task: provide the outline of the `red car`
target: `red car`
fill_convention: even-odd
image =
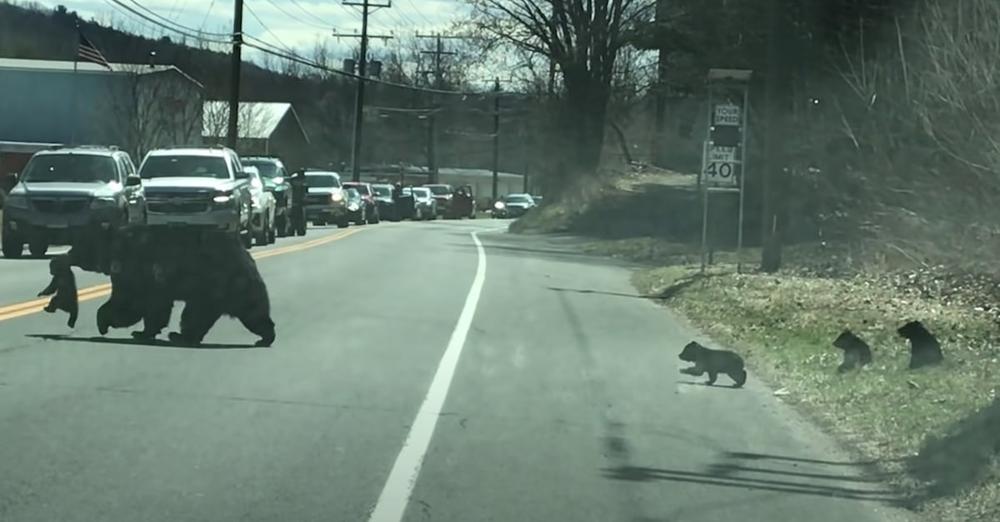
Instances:
[[[380,216],[378,206],[376,200],[376,195],[370,183],[362,182],[343,182],[342,184],[345,189],[350,188],[355,188],[361,196],[366,208],[365,212],[367,224],[376,224],[380,222]]]

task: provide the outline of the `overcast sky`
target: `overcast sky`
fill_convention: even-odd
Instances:
[[[334,30],[345,33],[360,32],[361,13],[359,8],[342,5],[342,0],[245,0],[244,30],[247,34],[279,47],[291,47],[302,53],[310,53],[317,41],[324,40],[333,48],[342,52],[358,44],[356,38],[334,39],[331,35]],[[447,30],[451,24],[466,12],[466,3],[462,0],[392,0],[392,8],[378,9],[369,16],[370,34],[390,34],[398,36],[412,36],[417,32],[425,33]],[[145,7],[185,27],[212,33],[226,33],[232,30],[234,0],[119,0],[140,13]],[[157,36],[168,34],[178,39],[179,35],[155,26],[108,0],[40,0],[40,4],[51,8],[61,4],[87,18],[91,18],[136,32]],[[376,55],[386,44],[379,40],[372,40],[371,46]],[[371,0],[383,4],[387,0]]]

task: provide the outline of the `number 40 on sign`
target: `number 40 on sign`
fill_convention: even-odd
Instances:
[[[705,178],[709,183],[716,184],[736,184],[736,166],[738,162],[736,158],[736,147],[727,147],[709,146],[706,155],[704,173]]]

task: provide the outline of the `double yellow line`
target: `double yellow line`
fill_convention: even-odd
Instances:
[[[364,229],[354,229],[337,233],[324,237],[300,243],[257,252],[251,255],[255,260],[302,251],[333,242],[345,238],[362,231]],[[50,297],[45,297],[26,302],[0,307],[0,322],[42,312],[49,301]],[[86,301],[109,295],[111,291],[111,283],[106,283],[78,290],[78,301]]]

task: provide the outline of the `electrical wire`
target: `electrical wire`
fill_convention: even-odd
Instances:
[[[275,33],[270,30],[267,26],[252,8],[250,4],[244,0],[244,6],[254,19],[258,22],[265,32],[275,39],[281,48],[290,52],[294,52],[293,48],[288,45],[279,38]],[[257,40],[264,41],[259,39]]]
[[[228,37],[229,33],[219,33],[205,32],[195,28],[186,26],[174,21],[168,17],[160,14],[136,0],[130,0],[133,4],[150,15],[160,20],[164,23],[173,26],[182,30],[217,37]]]
[[[268,0],[269,3],[276,9],[291,19],[299,23],[315,28],[322,29],[325,31],[329,31],[333,27],[329,24],[322,24],[304,19],[288,11],[275,0]]]
[[[308,10],[301,5],[298,0],[290,0],[291,3],[308,16],[318,21],[318,23],[323,24],[329,28],[331,24],[317,15]]]
[[[181,29],[165,24],[154,18],[134,9],[128,5],[119,0],[105,0],[108,2],[156,26],[182,35],[189,38],[206,43],[223,44],[230,44],[232,41],[211,38]]]
[[[216,0],[211,0],[211,1],[199,28],[199,33],[203,33],[203,30],[210,16],[216,2]]]
[[[481,92],[431,89],[370,78],[365,78],[355,74],[325,66],[292,53],[284,52],[280,49],[276,50],[272,46],[255,38],[250,38],[262,43],[244,42],[245,46],[273,56],[325,71],[337,75],[371,83],[390,86],[413,91],[447,95],[453,95],[483,97],[495,95],[495,92]]]
[[[406,3],[411,6],[414,12],[429,26],[433,26],[434,24],[415,4],[412,0],[406,0]]]

